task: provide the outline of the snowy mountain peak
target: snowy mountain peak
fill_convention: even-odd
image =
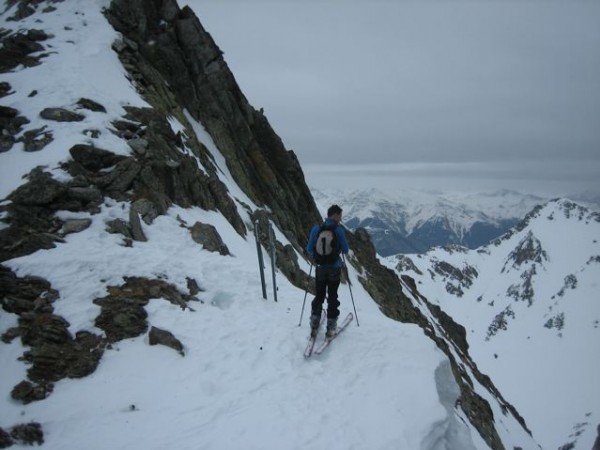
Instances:
[[[439,305],[457,322],[466,327],[469,347],[477,364],[499,381],[499,387],[526,417],[534,436],[538,436],[543,448],[590,449],[595,437],[595,423],[600,422],[599,397],[593,373],[600,369],[597,356],[600,352],[600,307],[597,300],[600,275],[600,215],[592,209],[566,199],[555,199],[533,209],[520,223],[489,245],[472,250],[439,247],[417,257],[405,255],[387,258],[387,265],[402,273],[408,273],[416,279],[420,290],[429,300]],[[549,394],[562,407],[558,410],[538,407]],[[576,386],[564,380],[577,380]]]
[[[343,207],[346,225],[353,229],[363,227],[367,229],[373,238],[378,253],[383,256],[400,253],[421,253],[432,247],[458,243],[473,249],[486,244],[504,233],[518,222],[536,205],[548,201],[536,196],[520,194],[513,191],[501,191],[493,193],[471,194],[444,194],[432,192],[398,191],[394,196],[372,189],[364,191],[337,191],[329,193],[321,191],[313,191],[316,200],[323,211],[330,203],[338,203]]]

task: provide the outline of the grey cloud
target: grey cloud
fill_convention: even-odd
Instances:
[[[505,2],[501,1],[374,1],[316,2],[282,1],[278,2],[206,1],[188,1],[224,51],[225,57],[247,97],[258,108],[263,107],[272,125],[288,147],[294,149],[304,165],[341,162],[359,164],[406,162],[510,163],[517,174],[525,163],[544,163],[545,172],[530,171],[530,175],[545,184],[544,173],[560,174],[566,160],[584,173],[600,174],[600,32],[600,3],[582,0]],[[510,183],[510,169],[497,172]],[[567,175],[577,178],[577,168]],[[455,176],[468,177],[464,170]]]

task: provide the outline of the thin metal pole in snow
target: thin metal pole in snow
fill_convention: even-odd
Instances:
[[[300,327],[302,321],[305,304],[307,296],[308,289],[310,281],[310,277],[312,272],[313,265],[311,261],[310,267],[305,293],[302,308],[300,318],[298,326]]]
[[[275,269],[276,261],[276,251],[274,233],[273,229],[271,224],[269,222],[269,238],[270,242],[271,264],[272,273],[273,289],[274,301],[277,302],[277,295],[276,274],[276,267]]]
[[[346,267],[346,272],[351,298],[356,319],[357,326],[360,326],[359,321],[356,310],[352,292],[351,288],[351,284],[349,276],[349,273],[345,258],[343,254],[342,255],[343,262],[344,264],[345,269]]]
[[[265,278],[264,271],[264,262],[262,253],[262,249],[259,238],[259,221],[256,221],[254,230],[255,232],[255,237],[256,241],[258,258],[259,266],[261,281],[263,298],[267,300],[267,295]]]

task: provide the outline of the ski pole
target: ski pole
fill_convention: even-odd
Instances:
[[[303,304],[301,312],[300,320],[298,325],[300,328],[303,315],[307,294],[308,289],[310,281],[310,277],[312,272],[313,265],[311,261],[310,266],[310,267],[305,294]]]
[[[351,298],[356,319],[357,326],[360,326],[358,317],[352,292],[350,279],[349,276],[349,272],[344,255],[343,253],[342,256],[343,261],[346,272]]]

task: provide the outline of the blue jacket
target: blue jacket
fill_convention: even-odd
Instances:
[[[314,248],[321,225],[314,225],[310,231],[309,240],[306,249],[307,253],[312,257],[314,257]],[[343,226],[338,224],[335,230],[336,236],[337,236],[341,251],[344,254],[348,254],[349,248],[346,238],[345,233]],[[342,260],[340,256],[335,264],[327,264],[321,266],[323,267],[335,267],[342,268]],[[326,225],[330,225],[335,224],[335,220],[328,218],[324,221]]]

